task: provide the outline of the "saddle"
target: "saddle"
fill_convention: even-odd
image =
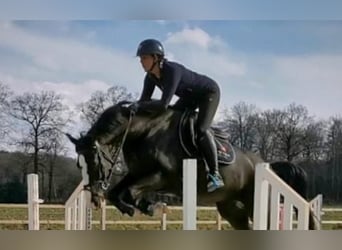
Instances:
[[[179,137],[181,144],[184,150],[188,155],[189,157],[200,154],[199,150],[197,146],[196,139],[197,136],[195,130],[195,125],[197,118],[197,112],[193,111],[186,110],[182,115],[179,125],[178,129]],[[217,150],[218,162],[222,165],[228,165],[234,163],[235,159],[235,152],[233,147],[228,139],[229,135],[220,128],[212,126],[209,131],[212,135],[214,139],[216,146]]]

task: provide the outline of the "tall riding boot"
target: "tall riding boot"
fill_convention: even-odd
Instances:
[[[209,169],[208,179],[208,183],[207,188],[208,188],[208,192],[212,192],[218,188],[219,188],[225,185],[224,184],[221,176],[218,170],[218,166],[217,153],[216,146],[214,140],[212,136],[209,132],[206,132],[205,134],[201,136],[198,140],[198,146],[200,151],[204,157],[206,162]]]

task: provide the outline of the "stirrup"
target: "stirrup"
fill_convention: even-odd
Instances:
[[[219,188],[223,187],[224,185],[224,183],[220,175],[216,175],[208,174],[208,176],[209,182],[208,180],[207,188],[208,192],[212,192]]]

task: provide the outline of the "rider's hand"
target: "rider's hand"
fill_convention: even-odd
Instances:
[[[139,103],[138,102],[134,102],[129,106],[131,111],[134,113],[136,113],[138,111],[139,107]]]

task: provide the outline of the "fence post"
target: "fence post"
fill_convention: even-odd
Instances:
[[[27,177],[28,191],[27,189],[28,207],[28,220],[29,218],[28,229],[31,230],[39,230],[40,228],[39,215],[39,204],[44,202],[42,201],[44,200],[40,199],[39,198],[39,190],[38,175],[36,174],[28,174]]]
[[[162,205],[162,212],[161,225],[161,229],[163,230],[167,230],[167,214],[168,210],[167,205],[168,204],[164,203]]]
[[[216,211],[217,217],[217,230],[222,230],[222,220],[221,216],[218,211]]]
[[[196,222],[197,208],[197,166],[196,159],[184,159],[183,162],[183,230],[197,230],[197,220]]]
[[[265,168],[269,169],[269,165],[266,163],[261,163],[256,165],[255,170],[255,179],[254,202],[253,230],[266,230],[267,228],[267,217],[268,205],[269,187],[269,183],[263,177],[263,172],[264,168]]]
[[[106,230],[106,201],[104,200],[102,201],[101,202],[101,219],[100,223],[101,225],[101,230]]]

